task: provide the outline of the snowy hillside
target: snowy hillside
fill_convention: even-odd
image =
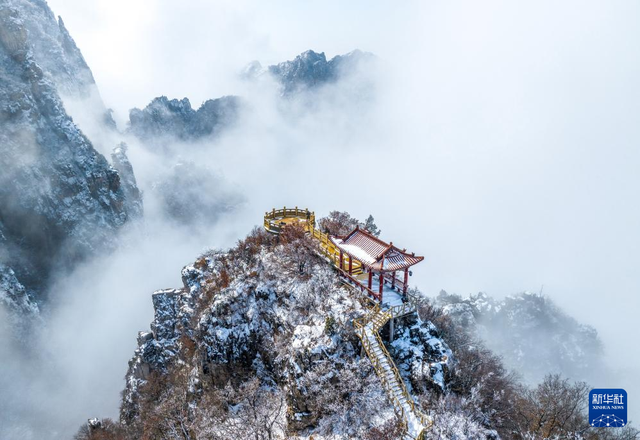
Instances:
[[[554,305],[551,299],[539,294],[525,293],[509,296],[502,300],[496,300],[484,293],[475,294],[465,298],[441,292],[437,298],[437,304],[460,325],[478,333],[490,348],[503,357],[506,365],[523,375],[524,380],[528,383],[533,384],[540,382],[546,374],[556,373],[579,380],[594,381],[605,372],[603,346],[595,329],[589,326],[581,324]]]
[[[257,386],[265,405],[262,423],[273,423],[274,433],[293,432],[304,435],[350,438],[363,437],[372,429],[396,422],[393,412],[366,358],[361,356],[351,320],[364,314],[363,299],[342,287],[336,275],[328,265],[299,243],[282,245],[262,231],[256,231],[232,251],[208,253],[183,270],[184,288],[158,291],[152,296],[156,315],[149,332],[142,332],[139,337],[139,347],[130,364],[121,416],[126,425],[136,430],[144,428],[145,419],[167,409],[168,402],[151,402],[147,397],[150,387],[160,387],[174,398],[176,394],[193,409],[193,424],[189,428],[211,438],[228,438],[239,433],[238,429],[262,432],[266,426],[243,425],[254,403],[244,395],[247,386]],[[428,365],[442,357],[442,349],[447,350],[446,343],[437,338],[435,329],[431,324],[415,321],[399,332],[398,347],[404,351],[405,363],[416,370],[412,378],[417,387],[424,389],[445,385],[441,370],[434,371],[435,385]],[[306,262],[302,272],[298,271],[300,259]],[[236,408],[229,407],[230,397],[236,400]]]

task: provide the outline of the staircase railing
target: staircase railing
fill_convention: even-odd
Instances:
[[[423,427],[416,439],[421,439],[424,435],[424,431],[432,426],[433,421],[419,410],[408,391],[404,382],[391,356],[379,335],[379,330],[394,316],[390,310],[382,311],[383,310],[372,308],[369,314],[362,318],[358,318],[353,321],[356,332],[378,376],[394,407],[403,421],[405,430],[408,430],[408,418],[402,405],[398,400],[393,389],[393,385],[396,386],[404,397],[413,414]],[[394,384],[389,383],[385,370],[382,366],[375,352],[375,348],[378,348],[386,359],[390,369],[394,378]],[[366,332],[366,326],[371,324],[371,332],[376,342],[376,347],[372,347],[371,342]]]
[[[397,398],[393,390],[394,385],[398,386],[399,385],[390,383],[385,373],[385,370],[375,352],[375,348],[367,336],[363,327],[361,330],[356,332],[360,339],[363,347],[374,368],[374,370],[387,394],[392,403],[393,407],[400,417],[402,421],[404,431],[408,431],[408,419],[403,406]],[[395,373],[397,370],[392,362],[391,363],[387,357],[388,364]]]

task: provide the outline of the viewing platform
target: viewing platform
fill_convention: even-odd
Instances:
[[[315,212],[305,209],[284,207],[266,212],[264,216],[264,228],[271,233],[278,234],[288,225],[299,224],[318,242],[320,251],[348,282],[379,302],[391,306],[397,306],[406,300],[410,267],[422,261],[424,257],[415,255],[382,240],[359,226],[344,236],[334,236],[323,232],[316,228]]]
[[[274,209],[271,211],[265,213],[264,220],[264,227],[268,232],[277,234],[280,233],[285,226],[293,224],[302,224],[308,232],[313,227],[309,225],[315,226],[315,214],[307,209],[300,209],[296,207],[292,209],[284,207],[283,209]]]

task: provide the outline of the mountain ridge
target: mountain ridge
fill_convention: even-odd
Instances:
[[[3,173],[0,177],[0,219],[7,252],[0,254],[1,263],[11,267],[28,296],[40,301],[53,270],[71,268],[75,262],[105,246],[113,245],[114,235],[135,212],[128,212],[119,174],[93,146],[66,111],[59,92],[77,96],[95,96],[96,87],[91,72],[61,20],[57,21],[45,2],[41,0],[12,0],[4,2],[0,10],[0,77],[4,83],[0,90],[0,140],[3,146],[3,154],[0,158]]]

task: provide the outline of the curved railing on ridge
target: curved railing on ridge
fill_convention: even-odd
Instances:
[[[276,234],[281,232],[284,225],[277,221],[280,220],[295,218],[306,221],[306,227],[309,227],[309,224],[315,225],[315,213],[306,209],[299,209],[298,207],[290,208],[283,207],[282,209],[272,209],[272,211],[266,212],[264,218],[264,227],[269,232],[276,233]]]

